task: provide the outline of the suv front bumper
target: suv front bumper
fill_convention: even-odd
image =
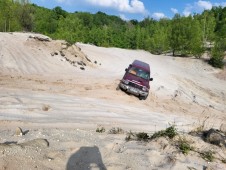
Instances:
[[[138,96],[143,96],[144,97],[148,96],[148,92],[145,92],[137,88],[132,87],[121,82],[120,81],[119,87],[120,85],[120,88],[131,94]]]

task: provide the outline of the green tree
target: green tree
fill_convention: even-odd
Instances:
[[[13,17],[13,9],[12,11],[13,2],[9,0],[0,0],[0,15],[1,19],[0,21],[1,29],[3,32],[10,31],[11,29],[11,21]]]
[[[213,67],[222,68],[223,68],[224,64],[223,61],[224,57],[225,45],[226,47],[225,39],[221,38],[217,40],[214,45],[214,48],[212,48],[211,53],[211,60],[210,58],[209,62]]]
[[[63,39],[67,41],[72,44],[72,43],[76,42],[80,40],[79,37],[80,31],[82,31],[81,26],[82,28],[81,21],[74,15],[76,14],[70,14],[65,18],[61,18],[59,21],[57,29],[55,33],[53,34],[54,38],[59,39]]]
[[[34,10],[33,21],[34,19],[33,31],[48,35],[54,34],[56,32],[58,25],[58,21],[59,23],[56,13],[52,10],[47,9],[42,7],[39,7],[34,5]]]
[[[166,28],[162,26],[158,23],[157,25],[156,23],[155,31],[152,37],[151,38],[151,52],[157,54],[162,54],[162,53],[167,51],[169,47],[169,43],[167,30]]]
[[[30,4],[26,3],[22,3],[24,4],[18,6],[18,18],[20,22],[20,24],[24,31],[32,31],[33,29],[34,22],[33,21],[33,12],[34,12],[33,8]]]
[[[203,43],[203,39],[201,27],[199,21],[194,19],[192,22],[190,34],[189,49],[190,53],[196,57],[196,58],[200,58],[204,51]]]
[[[54,10],[52,10],[55,14],[57,20],[58,20],[62,17],[66,18],[67,14],[67,12],[60,7],[58,6],[52,9]]]
[[[221,60],[221,57],[215,57],[223,55],[221,52],[226,50],[225,40],[226,38],[226,7],[214,7],[210,10],[207,10],[200,14],[186,17],[176,14],[173,19],[162,19],[158,21],[151,18],[146,18],[142,21],[133,20],[125,21],[116,16],[108,15],[102,12],[97,12],[95,15],[87,12],[82,12],[68,13],[58,6],[51,10],[34,4],[30,5],[28,0],[0,0],[0,31],[32,31],[41,33],[57,39],[64,39],[72,43],[78,41],[88,43],[92,43],[99,46],[111,46],[123,48],[138,49],[143,49],[158,54],[164,53],[170,50],[176,55],[194,56],[198,58],[203,54],[206,42],[215,42],[214,48],[212,50],[212,57],[209,63],[216,63]]]
[[[137,49],[137,40],[136,42],[137,34],[136,36],[137,31],[135,26],[131,23],[129,21],[128,26],[125,32],[125,36],[126,42],[125,41],[126,47],[126,48],[135,49]]]
[[[210,42],[214,41],[215,37],[215,33],[214,33],[216,25],[216,20],[213,13],[208,12],[208,14],[205,19],[204,23],[204,27],[205,35],[204,33],[205,39],[206,41],[210,41]],[[205,16],[205,12],[203,15]]]
[[[137,44],[137,49],[144,49],[145,47],[145,39],[147,38],[145,29],[141,27],[138,25],[137,28],[137,34],[136,38]]]
[[[80,19],[84,27],[88,28],[89,29],[90,29],[94,26],[93,15],[87,12],[76,12],[76,16]]]
[[[185,35],[184,29],[183,31],[185,25],[182,22],[182,17],[178,14],[176,14],[173,19],[172,22],[171,36],[170,41],[170,45],[173,52],[173,57],[177,51],[181,51],[182,49],[182,44],[184,44],[186,40],[184,33]]]

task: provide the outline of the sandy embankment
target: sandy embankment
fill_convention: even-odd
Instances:
[[[40,159],[34,154],[35,150],[28,151],[33,157],[24,169],[36,166],[40,169],[61,169],[68,166],[67,161],[72,153],[95,152],[102,152],[102,160],[98,158],[98,162],[109,169],[150,169],[150,167],[160,169],[168,157],[168,153],[175,153],[174,149],[170,148],[162,155],[157,148],[161,149],[159,142],[155,142],[156,148],[150,144],[125,143],[124,139],[125,135],[114,136],[106,134],[96,134],[95,130],[99,125],[109,129],[113,127],[120,127],[124,130],[143,131],[150,133],[167,127],[171,123],[175,123],[180,131],[189,131],[202,123],[207,117],[206,126],[219,128],[221,124],[226,122],[226,81],[215,76],[220,70],[214,69],[204,62],[200,60],[189,58],[177,58],[166,56],[156,56],[144,51],[125,50],[114,48],[104,48],[81,44],[69,48],[63,41],[39,41],[33,37],[44,37],[40,35],[16,33],[11,34],[5,33],[0,33],[0,115],[2,131],[0,135],[1,143],[15,141],[19,143],[40,137],[47,138],[51,146],[44,152],[40,151],[41,161],[36,161]],[[123,75],[125,68],[135,59],[140,59],[150,64],[154,80],[151,84],[150,94],[147,100],[141,101],[135,97],[116,90],[119,81]],[[208,165],[201,158],[196,161],[194,157],[182,157],[175,154],[177,162],[171,167],[176,168],[190,166],[198,168]],[[17,125],[30,131],[24,136],[20,137],[12,136]],[[5,161],[1,162],[2,167],[14,168],[8,163],[14,158],[11,150],[9,156],[3,156]],[[14,165],[24,166],[21,162],[28,157],[21,158],[17,156],[18,163]],[[220,164],[213,163],[213,167],[224,167]],[[178,163],[187,159],[191,163]],[[16,152],[22,154],[26,150],[18,151]],[[161,169],[169,168],[167,164]],[[55,159],[49,161],[50,157]]]

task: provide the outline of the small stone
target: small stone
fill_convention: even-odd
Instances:
[[[48,105],[43,105],[42,108],[43,111],[49,111],[51,107]]]
[[[90,62],[92,61],[86,56],[85,55],[86,60]]]
[[[23,136],[24,134],[21,128],[19,127],[17,127],[15,133],[16,136]]]
[[[63,44],[62,47],[62,49],[67,49],[67,45],[65,44]]]
[[[65,55],[63,51],[60,51],[60,55],[64,57]]]
[[[84,67],[80,67],[81,70],[85,70],[85,68]]]
[[[79,62],[78,60],[77,64],[82,66],[83,64],[83,62],[81,61]]]

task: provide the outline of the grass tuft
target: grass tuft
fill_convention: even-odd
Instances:
[[[117,127],[118,128],[113,127],[113,128],[109,130],[109,134],[123,134],[124,132],[121,128]]]
[[[201,152],[200,154],[202,158],[206,160],[206,161],[213,162],[214,158],[214,152],[210,151],[204,151],[206,152]]]
[[[105,128],[103,127],[98,127],[96,130],[96,132],[100,133],[104,133],[105,132]]]
[[[131,130],[127,135],[125,139],[127,142],[133,140],[135,135]]]
[[[188,140],[184,137],[179,137],[178,144],[178,146],[181,152],[186,155],[191,151],[195,149],[190,145],[190,144]]]
[[[222,159],[222,161],[221,159],[222,163],[226,164],[226,159]]]

